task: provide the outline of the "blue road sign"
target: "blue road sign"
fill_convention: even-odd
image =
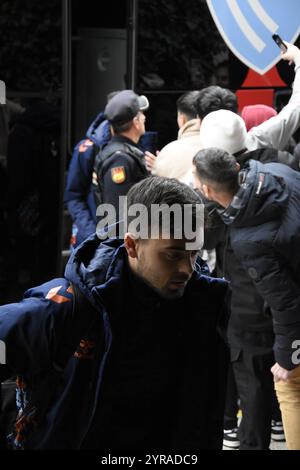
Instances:
[[[300,32],[300,0],[206,0],[213,18],[219,31],[227,45],[236,56],[245,64],[259,73],[264,74],[276,64],[280,58],[280,50],[272,38],[272,34],[277,33],[287,42],[294,43]]]

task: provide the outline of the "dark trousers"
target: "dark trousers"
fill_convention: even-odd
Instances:
[[[225,405],[224,418],[224,430],[230,430],[237,427],[238,400],[238,394],[234,375],[233,370],[232,363],[230,363],[228,368],[227,385]]]
[[[235,378],[242,411],[242,420],[239,429],[240,450],[264,450],[269,449],[274,391],[273,377],[270,369],[274,363],[274,357],[272,351],[265,353],[243,350],[232,363]]]

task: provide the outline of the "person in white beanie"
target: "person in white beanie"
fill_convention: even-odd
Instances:
[[[200,130],[200,136],[202,148],[217,147],[233,154],[247,150],[247,132],[245,123],[241,116],[231,111],[222,109],[210,113],[203,119]]]
[[[214,147],[218,147],[233,153],[256,150],[266,148],[271,148],[281,150],[285,149],[291,137],[300,125],[300,51],[298,47],[285,41],[287,48],[287,52],[282,52],[281,57],[284,60],[295,64],[295,76],[292,94],[288,103],[277,115],[254,127],[248,133],[243,120],[237,113],[237,99],[236,102],[236,109],[234,109],[234,101],[235,94],[218,86],[210,86],[201,90],[198,97],[196,104],[197,113],[200,120],[200,139],[202,148]],[[192,187],[193,182],[192,169],[190,168],[181,180]],[[224,105],[224,98],[230,101],[230,107]]]

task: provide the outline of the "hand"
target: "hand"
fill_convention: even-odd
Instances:
[[[272,366],[271,371],[274,377],[274,381],[278,383],[281,379],[282,380],[287,382],[290,378],[291,374],[292,374],[293,370],[290,370],[290,371],[282,367],[277,363],[276,363]]]
[[[146,151],[144,155],[145,155],[145,157],[146,167],[149,172],[152,172],[152,170],[155,164],[156,157],[157,156],[159,152],[157,150],[156,155],[155,157],[155,155],[148,151]]]
[[[284,42],[288,48],[287,51],[283,52],[281,52],[281,58],[284,60],[289,61],[289,65],[293,64],[291,63],[296,63],[296,61],[300,61],[300,51],[298,47],[293,44],[287,43],[289,42],[284,41]]]

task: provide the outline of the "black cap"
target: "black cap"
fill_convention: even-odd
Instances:
[[[104,111],[105,116],[108,121],[113,125],[121,125],[126,123],[130,121],[137,115],[139,111],[143,111],[149,108],[149,103],[147,98],[143,95],[139,96],[132,91],[134,90],[123,90],[115,95],[108,103]]]

